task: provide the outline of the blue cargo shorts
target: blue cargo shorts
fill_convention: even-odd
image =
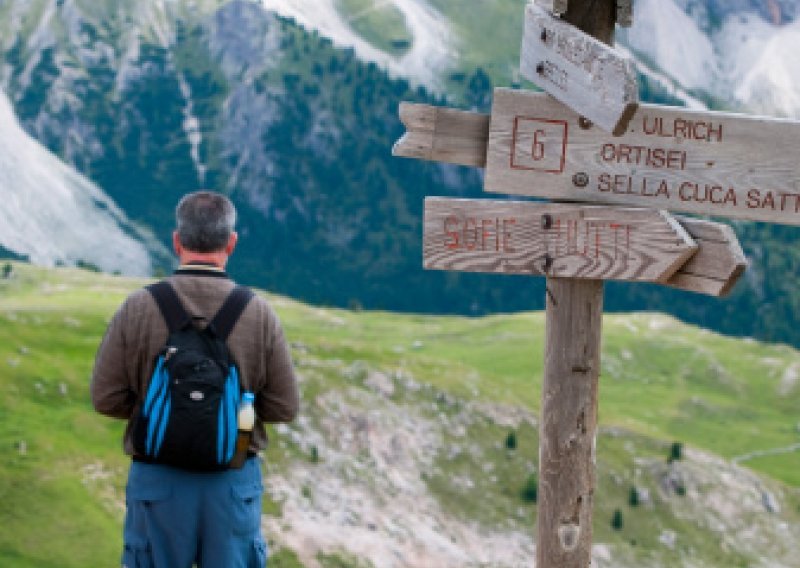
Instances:
[[[264,568],[267,560],[267,546],[260,529],[263,487],[259,459],[254,457],[247,460],[243,468],[214,473],[189,472],[167,466],[132,461],[126,489],[127,512],[124,524],[122,566],[128,568],[189,568],[195,564],[201,568]]]

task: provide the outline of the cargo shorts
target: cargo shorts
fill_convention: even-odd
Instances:
[[[123,535],[124,544],[122,558],[122,568],[190,568],[195,564],[200,568],[265,568],[269,551],[261,533],[261,512],[263,488],[259,458],[253,457],[247,460],[243,468],[212,473],[190,472],[163,465],[132,461],[126,489],[126,513]]]

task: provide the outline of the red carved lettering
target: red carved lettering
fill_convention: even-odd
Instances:
[[[760,191],[757,189],[752,189],[748,191],[747,198],[747,207],[751,209],[756,209],[760,207]]]
[[[473,250],[476,248],[478,240],[478,233],[477,220],[474,218],[468,218],[464,220],[463,237],[464,245],[467,250]]]
[[[444,219],[444,230],[447,237],[445,241],[445,247],[449,249],[459,249],[459,232],[456,227],[455,231],[449,227],[453,225],[459,226],[460,225],[458,217],[451,216]]]

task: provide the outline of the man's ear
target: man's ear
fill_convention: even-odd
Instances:
[[[180,241],[179,235],[177,230],[173,232],[172,239],[173,249],[176,255],[180,256],[182,252],[183,248]]]
[[[238,241],[238,233],[234,231],[230,234],[229,240],[225,248],[225,253],[227,256],[231,256],[235,248]]]

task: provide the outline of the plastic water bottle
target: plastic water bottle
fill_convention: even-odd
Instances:
[[[250,392],[245,392],[242,397],[238,415],[238,431],[235,454],[231,462],[231,468],[241,468],[246,460],[252,436],[252,432],[255,421],[255,412],[254,405],[255,395]]]
[[[252,432],[255,421],[255,414],[254,405],[255,395],[250,392],[244,392],[238,415],[238,427],[239,431]]]

